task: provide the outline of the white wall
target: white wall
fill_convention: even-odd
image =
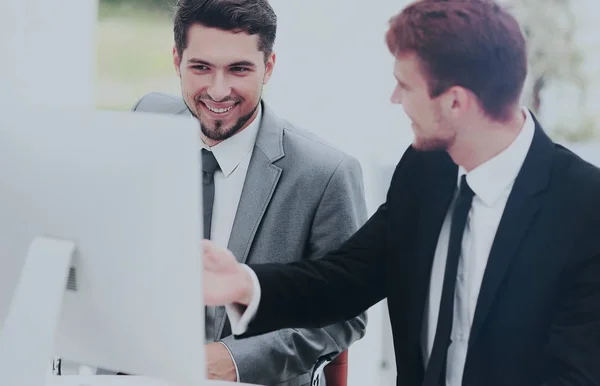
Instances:
[[[394,84],[392,72],[393,60],[385,45],[384,36],[389,18],[403,7],[405,0],[379,0],[376,7],[371,7],[361,2],[350,2],[346,0],[305,0],[298,2],[283,0],[270,0],[278,16],[278,35],[275,47],[277,61],[273,77],[268,85],[266,99],[279,114],[335,143],[335,144],[367,159],[377,156],[398,157],[411,137],[410,128],[404,125],[407,121],[400,107],[391,105],[389,100]]]
[[[15,1],[1,0],[0,5],[0,42],[0,51],[3,55],[0,61],[0,103],[18,102],[49,109],[59,108],[74,109],[80,108],[90,110],[94,108],[95,56],[95,46],[94,41],[96,26],[97,0],[63,0],[57,1],[35,0],[21,0]]]

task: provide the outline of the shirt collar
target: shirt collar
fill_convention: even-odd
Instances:
[[[210,147],[201,140],[201,147],[212,152],[216,159],[223,174],[227,177],[237,168],[247,154],[253,150],[255,142],[262,118],[262,107],[260,102],[258,108],[258,112],[254,120],[243,130],[230,137],[214,146]]]
[[[521,108],[525,115],[525,121],[522,129],[515,139],[507,148],[497,155],[474,169],[468,173],[463,167],[459,167],[458,182],[463,174],[467,174],[467,181],[469,185],[474,192],[487,206],[491,206],[502,196],[503,192],[513,184],[519,172],[528,152],[534,136],[535,126],[529,111],[525,108]]]

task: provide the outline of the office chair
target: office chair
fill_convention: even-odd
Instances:
[[[311,386],[319,386],[321,376],[324,376],[326,382],[326,386],[347,386],[348,364],[348,351],[344,351],[334,358],[333,355],[325,356],[319,359],[314,367],[311,379]]]

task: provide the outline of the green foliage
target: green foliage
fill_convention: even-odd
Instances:
[[[96,90],[96,106],[101,109],[128,110],[143,95],[151,91],[179,93],[179,82],[173,67],[172,56],[173,37],[171,13],[168,8],[136,7],[132,5],[132,1],[101,0],[99,8],[99,19],[97,33],[97,67]],[[141,3],[149,0],[136,0]]]
[[[114,18],[149,19],[160,19],[171,18],[174,4],[178,0],[99,0],[98,20],[103,20],[109,18]]]
[[[587,108],[590,88],[594,86],[593,80],[585,70],[585,66],[590,50],[580,45],[576,38],[581,31],[581,23],[574,8],[575,0],[502,0],[520,23],[527,40],[529,65],[528,81],[525,88],[524,103],[537,115],[543,115],[548,107],[546,99],[551,98],[566,85],[576,90],[577,99],[571,101],[571,107],[575,106],[573,116],[545,123],[545,127],[554,138],[574,142],[587,142],[599,137],[600,127],[597,122],[597,113]]]
[[[165,10],[169,10],[172,6],[176,0],[100,0],[100,5],[117,6],[126,6],[134,8],[151,9]]]
[[[566,141],[570,143],[586,143],[596,141],[600,138],[596,117],[592,116],[587,116],[579,120],[581,121],[577,127],[577,129],[573,129],[572,125],[561,124],[557,124],[552,135],[554,139]]]

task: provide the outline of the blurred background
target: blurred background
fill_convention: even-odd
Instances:
[[[100,0],[98,12],[97,37],[97,53],[96,106],[101,109],[122,110],[130,109],[136,100],[144,94],[153,90],[178,93],[179,84],[173,68],[171,50],[173,45],[171,5],[165,0]]]
[[[408,0],[377,0],[377,7],[366,7],[364,2],[352,2],[345,0],[270,0],[278,16],[278,34],[275,46],[277,61],[274,74],[263,95],[267,103],[281,116],[317,134],[357,157],[362,163],[369,208],[372,213],[383,200],[393,168],[412,139],[409,123],[400,106],[392,106],[388,99],[394,87],[392,73],[393,59],[385,46],[383,37],[389,18],[407,4]],[[545,129],[555,141],[563,143],[596,165],[600,165],[600,62],[600,26],[594,21],[593,0],[502,0],[520,21],[529,44],[530,72],[522,102],[537,115]],[[172,49],[171,0],[100,0],[97,29],[96,106],[101,109],[128,110],[145,92],[156,91],[179,94],[179,83],[172,65]],[[395,381],[394,359],[385,302],[371,308],[367,335],[350,349],[350,386],[375,385],[393,385]]]
[[[530,55],[530,76],[523,102],[543,119],[546,128],[556,139],[577,142],[597,140],[600,135],[599,111],[596,107],[600,97],[600,47],[599,30],[592,11],[593,0],[500,0],[511,8],[521,23],[528,40]],[[96,104],[101,109],[127,110],[143,93],[156,90],[179,93],[179,85],[172,66],[172,5],[176,0],[100,0],[98,10]],[[290,24],[304,26],[298,31],[307,40],[305,44],[317,49],[320,40],[335,36],[352,42],[369,29],[379,32],[384,28],[388,17],[408,3],[407,0],[386,0],[382,10],[369,10],[369,14],[359,14],[361,22],[354,24],[353,31],[345,31],[343,24],[353,24],[338,18],[329,18],[344,12],[346,20],[352,6],[339,2],[338,6],[329,6],[335,13],[327,14],[321,5],[311,9],[309,0],[301,5],[286,4],[281,0],[271,0],[279,18],[278,48],[285,42]],[[365,64],[365,52],[354,47],[350,52],[360,55],[351,65],[361,66],[356,75],[363,75],[371,68],[376,71],[385,70],[369,59]],[[333,46],[329,53],[314,51],[309,58],[317,64],[327,56],[336,56],[336,50]],[[377,46],[378,51],[383,51],[383,39],[380,35],[368,43]],[[329,24],[320,29],[315,24],[320,16]],[[311,78],[310,67],[297,76]],[[295,17],[295,22],[288,24],[287,17]],[[293,52],[296,47],[290,46],[285,51]],[[387,75],[391,81],[391,71]]]

